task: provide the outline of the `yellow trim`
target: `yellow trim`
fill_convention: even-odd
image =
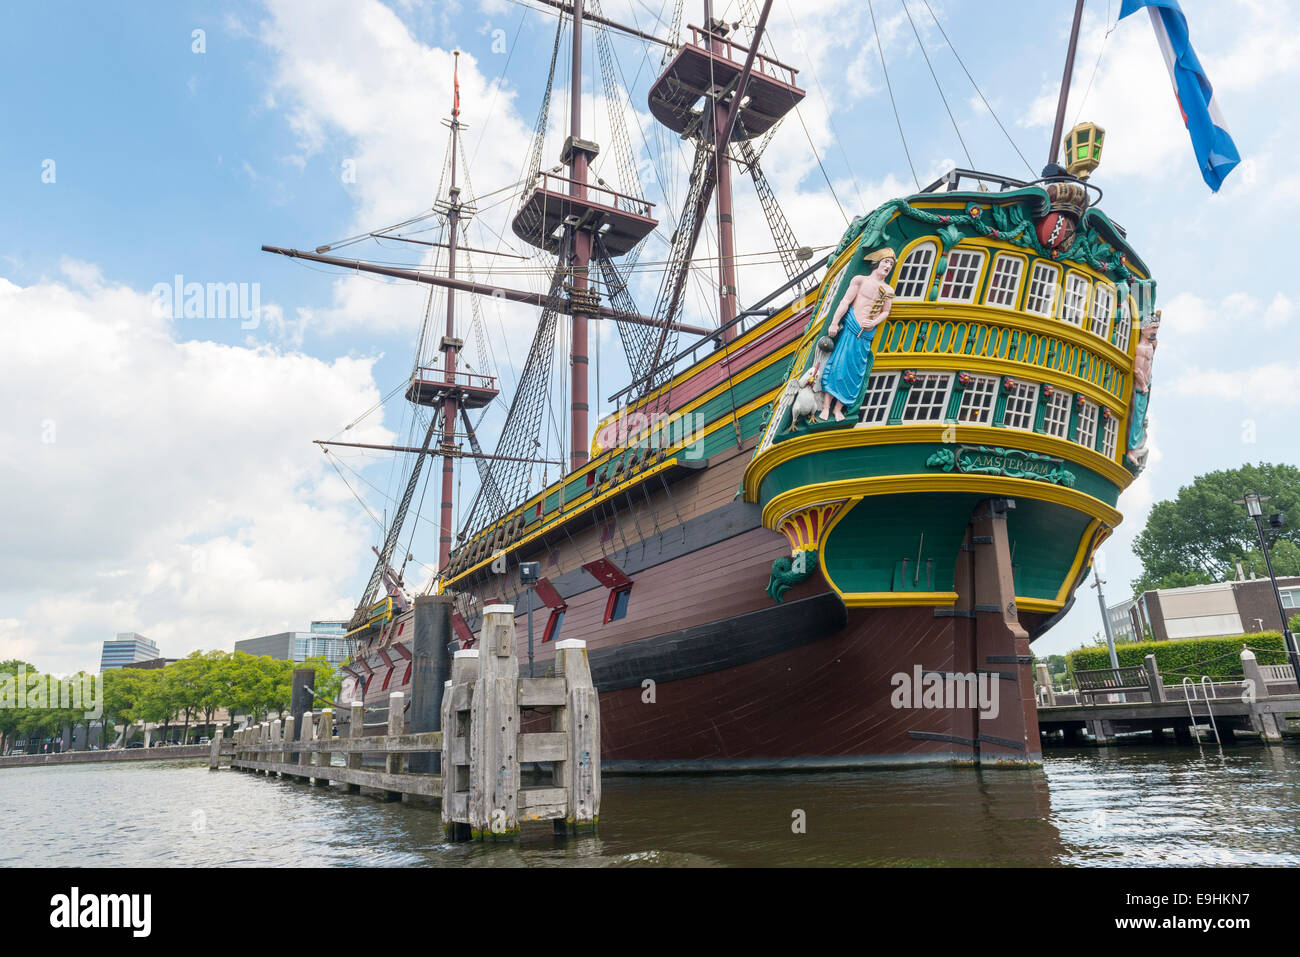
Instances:
[[[1053,336],[1067,341],[1071,344],[1096,353],[1116,365],[1126,376],[1131,373],[1132,357],[1120,350],[1108,341],[1062,319],[1050,318],[1019,308],[1014,310],[980,303],[926,302],[915,300],[895,300],[888,322],[919,321],[977,322],[1004,327],[1035,334]],[[925,354],[897,352],[889,355]],[[997,361],[1012,362],[1013,360],[1002,359]],[[928,315],[931,311],[940,315]],[[1014,315],[1015,321],[1008,321]]]
[[[1065,602],[1016,596],[1015,603],[1018,611],[1024,611],[1035,613],[1053,614],[1061,610]]]
[[[925,304],[934,278],[934,270],[941,253],[941,244],[937,236],[933,235],[919,237],[905,245],[896,262],[895,269],[890,278],[890,286],[897,291],[897,284],[900,278],[903,266],[909,256],[921,245],[928,244],[934,247],[934,254],[928,267],[925,285],[921,297],[903,299],[895,297],[891,305],[891,317],[894,309],[901,305],[908,304]]]
[[[1098,499],[1077,490],[1034,480],[1002,476],[954,474],[909,474],[847,479],[800,487],[778,495],[762,508],[763,526],[771,528],[778,517],[789,511],[830,499],[918,493],[973,493],[1033,499],[1055,504],[1081,512],[1113,528],[1122,522],[1122,514]],[[838,520],[824,533],[829,539]]]
[[[885,425],[849,428],[806,434],[769,447],[747,466],[743,479],[744,500],[756,503],[761,482],[773,468],[801,456],[840,449],[887,444],[944,443],[944,432],[952,428],[961,438],[961,444],[988,444],[1014,447],[1073,460],[1088,467],[1124,490],[1134,478],[1128,470],[1094,450],[1070,441],[1043,434],[989,426],[962,424],[951,425],[941,423],[930,425]]]
[[[1090,401],[1117,411],[1116,403],[1123,401],[1086,380],[1023,363],[1008,364],[1007,360],[945,354],[888,354],[877,358],[872,367],[872,373],[910,369],[957,372],[967,371],[985,374],[999,379],[1008,376],[1017,380],[1049,383],[1068,392],[1085,395]]]
[[[821,502],[834,495],[836,490],[852,485],[853,493],[823,532],[821,542],[828,541],[840,521],[867,496],[913,491],[988,491],[994,493],[1008,491],[1000,487],[981,488],[964,486],[959,489],[933,488],[931,482],[909,482],[908,479],[945,479],[948,486],[953,476],[910,476],[844,481],[797,489],[777,497],[763,512],[763,524],[771,529],[770,516],[777,511],[771,507],[780,500],[785,508],[782,517],[794,510],[809,507],[809,503],[793,504],[806,497]],[[1098,529],[1105,528],[1095,543],[1098,548],[1122,518],[1119,513],[1090,496],[1070,490],[1072,499],[1088,501],[1092,507],[1082,507],[1083,502],[1059,501],[1057,496],[1031,495],[1010,487],[1011,495],[1047,500],[1093,514],[1093,510],[1109,510],[1113,523],[1095,516],[1085,529],[1073,562],[1055,599],[1015,598],[1018,609],[1039,613],[1054,613],[1063,608],[1073,583],[1091,551],[1089,547]],[[885,592],[847,593],[841,591],[826,567],[826,550],[818,549],[818,565],[823,578],[849,607],[952,606],[958,598],[957,592]],[[988,486],[1005,482],[1028,486],[1043,485],[1031,480],[979,476],[993,481],[979,483]],[[1059,486],[1045,486],[1057,491]]]
[[[916,606],[950,607],[954,605],[958,598],[957,592],[854,592],[842,593],[837,591],[847,607],[893,607]]]

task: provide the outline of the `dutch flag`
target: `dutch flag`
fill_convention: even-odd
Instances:
[[[1177,0],[1123,0],[1119,20],[1143,8],[1147,8],[1160,46],[1170,73],[1185,125],[1188,129],[1204,180],[1217,193],[1225,177],[1240,163],[1240,156],[1214,99],[1211,85],[1190,43],[1186,19]]]

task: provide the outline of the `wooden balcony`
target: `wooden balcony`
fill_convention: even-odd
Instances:
[[[716,34],[711,34],[696,26],[690,26],[692,40],[684,45],[656,81],[649,94],[649,107],[653,117],[670,129],[680,134],[699,122],[700,100],[731,85],[742,74],[748,48]],[[749,139],[765,132],[804,98],[805,92],[796,85],[796,69],[758,53],[755,59],[732,139],[737,140]],[[719,45],[717,50],[710,50],[711,41]]]
[[[433,406],[452,396],[456,397],[463,408],[470,409],[479,409],[491,402],[499,393],[495,377],[458,371],[452,380],[448,381],[445,371],[439,367],[418,367],[411,379],[405,394],[407,400],[420,405]]]
[[[623,256],[659,225],[652,215],[653,203],[596,185],[586,184],[586,197],[579,199],[568,194],[574,180],[551,173],[543,173],[524,198],[511,227],[515,234],[531,245],[549,252],[556,252],[567,226],[599,235],[612,257]]]

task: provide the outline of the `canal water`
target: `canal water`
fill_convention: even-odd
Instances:
[[[379,802],[374,798],[191,763],[151,762],[0,770],[0,866],[299,866],[525,865],[656,866],[803,865],[823,866],[1294,865],[1300,862],[1300,749],[1234,746],[1221,752],[1213,744],[1205,748],[1145,747],[1050,751],[1042,771],[921,769],[827,774],[606,778],[598,836],[554,839],[548,825],[535,825],[518,845],[448,844],[432,805]]]

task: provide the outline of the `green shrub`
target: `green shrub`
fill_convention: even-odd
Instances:
[[[1136,642],[1115,645],[1120,667],[1141,666],[1147,654],[1155,654],[1156,666],[1166,683],[1179,682],[1185,675],[1198,680],[1204,674],[1215,680],[1239,679],[1243,677],[1239,654],[1244,646],[1254,649],[1260,665],[1288,663],[1281,634],[1275,630],[1225,637]],[[1089,647],[1070,652],[1067,657],[1070,672],[1110,667],[1109,649]]]

